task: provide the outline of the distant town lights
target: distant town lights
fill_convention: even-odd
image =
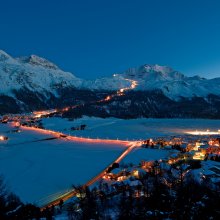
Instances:
[[[186,134],[195,135],[220,135],[220,129],[216,131],[210,131],[208,128],[206,131],[202,130],[190,131],[185,132]]]
[[[0,141],[3,141],[8,140],[8,137],[4,136],[1,135],[0,137]]]

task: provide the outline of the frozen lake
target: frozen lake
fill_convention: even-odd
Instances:
[[[47,118],[43,119],[43,123],[46,128],[54,130],[58,130],[65,133],[70,133],[71,135],[87,137],[97,138],[105,138],[126,140],[141,139],[173,135],[183,135],[187,132],[199,130],[203,130],[218,131],[220,128],[220,120],[193,119],[138,119],[126,120],[113,118],[109,118],[105,119],[92,117],[85,117],[72,121],[68,121],[67,119],[57,118]],[[87,126],[85,130],[81,131],[76,130],[71,132],[71,127],[76,127],[84,123]]]

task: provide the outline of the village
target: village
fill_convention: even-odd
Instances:
[[[143,160],[138,164],[114,164],[105,174],[102,179],[102,183],[106,183],[114,188],[123,185],[128,185],[132,187],[142,186],[142,180],[147,177],[148,178],[154,174],[161,174],[159,175],[170,187],[174,182],[185,181],[192,178],[199,183],[206,182],[211,189],[220,190],[220,140],[219,136],[200,136],[186,135],[181,137],[177,137],[150,139],[143,141],[142,147],[146,149],[153,149],[159,153],[161,151],[169,151],[167,158],[154,161]],[[170,183],[165,176],[169,173],[172,177]]]
[[[131,197],[132,201],[147,200],[149,203],[162,201],[172,197],[174,200],[179,189],[183,191],[184,187],[192,182],[206,187],[214,193],[220,193],[220,137],[219,132],[207,131],[196,131],[196,135],[194,132],[180,135],[173,135],[148,138],[136,141],[139,146],[133,146],[126,157],[132,155],[135,160],[135,151],[142,151],[145,155],[138,162],[122,160],[112,163],[96,178],[88,186],[92,193],[94,193],[96,202],[104,196],[114,203],[114,210],[118,203],[117,200],[125,195],[125,201]],[[69,132],[77,137],[77,132],[85,132],[90,126],[86,123],[77,123],[73,120],[68,120],[68,125],[61,133],[54,130],[48,130],[43,121],[44,118],[55,118],[54,112],[44,112],[20,115],[6,115],[1,118],[0,122],[4,124],[9,124],[10,130],[3,134],[0,134],[0,142],[6,143],[14,136],[8,133],[23,133],[23,129],[30,129],[48,132],[53,135],[57,133],[57,139],[67,139]],[[78,208],[74,208],[82,199],[84,192],[82,188],[74,188],[74,192],[80,191],[80,193],[74,194],[70,197],[59,207],[55,209],[55,213],[69,212],[73,209],[77,212],[83,212]],[[146,214],[149,218],[157,216],[167,217],[174,215],[170,211],[171,206],[164,205],[163,208],[156,210],[148,209]],[[53,202],[52,206],[48,205],[44,206],[43,213],[46,212],[52,213]],[[149,156],[153,151],[158,159],[153,159]],[[57,204],[61,204],[62,199],[58,199]],[[155,190],[161,193],[155,194]],[[61,118],[60,114],[55,117]],[[164,186],[167,191],[163,192]],[[45,140],[49,140],[52,138],[46,138]],[[153,197],[157,195],[158,199]],[[16,134],[18,138],[20,134]],[[104,141],[100,138],[99,141]]]
[[[122,163],[118,164],[114,164],[107,169],[106,172],[101,181],[112,185],[129,184],[134,185],[141,184],[139,180],[144,176],[148,175],[154,171],[155,167],[159,167],[160,171],[169,172],[175,177],[177,182],[183,177],[187,179],[190,173],[193,173],[194,178],[200,182],[204,180],[209,183],[210,187],[212,187],[220,189],[220,162],[220,136],[218,134],[209,131],[205,131],[204,134],[197,131],[199,135],[195,135],[195,132],[189,133],[183,135],[166,137],[150,138],[142,141],[142,148],[147,150],[149,149],[157,151],[158,155],[162,151],[168,151],[168,156],[155,161],[146,159],[139,162],[139,164],[126,164]],[[43,112],[35,112],[31,114],[21,115],[6,115],[1,118],[1,123],[6,123],[10,122],[14,123],[14,129],[9,132],[21,132],[20,126],[30,127],[44,129],[41,119],[47,117],[54,117],[54,113],[58,111],[50,110]],[[87,128],[86,123],[70,127],[71,131],[83,130]],[[0,141],[7,141],[8,137],[4,135],[0,135]],[[65,135],[60,138],[66,137]],[[61,117],[58,114],[57,117]],[[199,172],[194,172],[196,170]]]

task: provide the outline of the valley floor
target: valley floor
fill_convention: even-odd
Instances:
[[[162,137],[174,135],[184,135],[188,132],[199,130],[209,130],[218,131],[220,128],[220,120],[194,119],[146,119],[146,118],[126,120],[114,118],[105,118],[107,119],[92,117],[88,117],[84,117],[73,121],[66,119],[56,117],[52,118],[43,118],[43,126],[48,129],[59,131],[76,136],[85,137],[109,139],[132,140],[146,139],[151,138],[158,137]],[[83,124],[86,125],[85,130],[71,130],[72,127],[77,127]]]
[[[102,171],[116,159],[125,150],[125,146],[120,144],[115,144],[97,143],[95,144],[73,141],[54,136],[52,134],[21,128],[21,132],[13,132],[14,129],[8,124],[0,124],[0,134],[8,137],[9,139],[0,143],[0,172],[5,178],[10,190],[17,194],[24,202],[32,202],[38,205],[44,204],[58,197],[62,194],[70,189],[72,185],[84,184]],[[187,131],[204,130],[210,129],[214,131],[218,131],[220,127],[220,120],[168,119],[145,119],[125,120],[113,118],[101,119],[103,118],[85,117],[73,121],[56,117],[50,118],[43,118],[42,123],[44,128],[49,130],[58,131],[68,135],[74,136],[107,139],[132,140],[136,140],[176,135],[185,135]],[[138,164],[142,160],[159,160],[167,157],[169,151],[157,149],[148,149],[138,148],[131,152],[122,162]],[[81,125],[85,125],[85,130],[77,130]]]
[[[0,143],[0,173],[4,176],[9,189],[15,193],[25,202],[32,202],[40,205],[52,200],[61,194],[70,189],[73,184],[76,185],[83,184],[98,174],[117,158],[125,148],[125,146],[117,145],[95,144],[81,143],[63,139],[58,139],[44,140],[53,137],[52,135],[22,129],[20,133],[7,133],[13,129],[8,125],[0,125],[0,133],[6,135],[10,138],[8,141]]]

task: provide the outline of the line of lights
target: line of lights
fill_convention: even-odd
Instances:
[[[189,131],[185,132],[186,134],[195,135],[220,135],[220,130],[216,131],[212,131],[208,130],[204,131],[205,130],[198,130],[194,131]]]
[[[129,87],[122,88],[118,90],[115,94],[109,95],[105,98],[101,100],[97,101],[97,103],[108,101],[110,101],[112,98],[125,95],[124,92],[135,89],[137,87],[138,83],[137,81],[129,79],[124,78],[124,80],[129,81],[131,83]],[[80,105],[74,105],[76,106],[66,107],[59,110],[57,109],[48,110],[36,111],[33,112],[33,117],[36,118],[40,118],[47,115],[56,113],[69,111],[72,107],[72,109]],[[117,74],[112,75],[115,76],[117,76]]]
[[[30,130],[46,134],[49,134],[59,138],[63,138],[62,137],[68,140],[76,142],[91,143],[96,144],[94,143],[104,144],[102,143],[106,144],[121,145],[129,147],[130,146],[134,144],[138,145],[139,141],[127,141],[115,139],[98,139],[88,138],[82,137],[72,136],[59,132],[51,130],[44,129],[32,127],[24,126],[22,126],[20,127],[26,130]]]
[[[124,80],[131,82],[131,85],[128,87],[122,88],[117,91],[116,94],[110,95],[108,95],[105,99],[98,101],[101,102],[108,101],[115,97],[121,96],[125,95],[124,92],[135,89],[138,85],[138,82],[134,80],[124,78]],[[116,76],[116,74],[113,75]]]

